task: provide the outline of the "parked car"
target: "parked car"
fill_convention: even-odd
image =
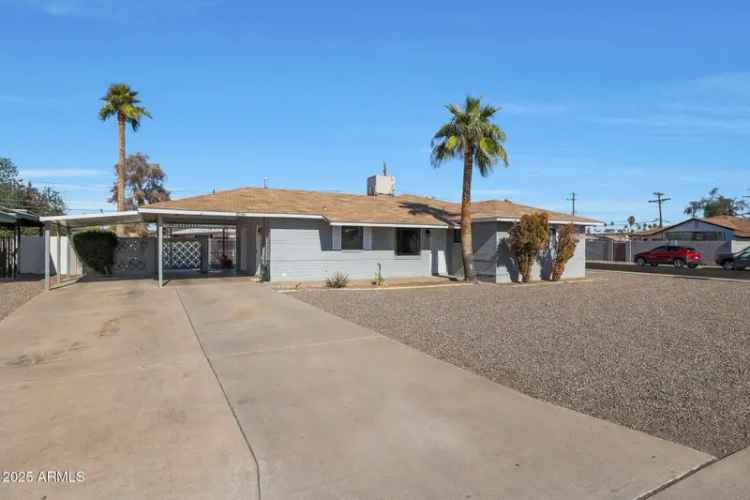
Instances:
[[[670,264],[677,268],[688,267],[692,269],[703,263],[704,255],[693,248],[668,245],[663,245],[644,252],[639,253],[634,256],[634,262],[642,267],[649,263],[652,267],[661,264]]]
[[[735,253],[725,253],[719,254],[716,258],[716,263],[725,270],[742,270],[746,268],[750,268],[750,247]]]

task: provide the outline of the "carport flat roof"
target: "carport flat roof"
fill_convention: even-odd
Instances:
[[[145,222],[141,214],[137,211],[123,211],[121,212],[99,213],[73,215],[51,216],[40,217],[41,223],[60,225],[71,228],[91,226],[94,225],[111,225],[140,223]]]
[[[164,223],[183,224],[214,224],[223,225],[236,223],[242,214],[222,212],[190,212],[149,210],[144,208],[139,211],[130,211],[84,214],[40,217],[40,222],[45,224],[58,225],[69,228],[79,228],[93,226],[117,225],[143,223],[156,223],[160,216]]]
[[[36,227],[41,226],[39,218],[35,215],[24,210],[4,208],[5,207],[0,207],[0,225],[7,226],[13,226]]]

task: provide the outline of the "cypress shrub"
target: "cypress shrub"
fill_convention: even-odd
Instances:
[[[552,281],[559,281],[564,273],[566,263],[573,257],[578,242],[577,239],[575,225],[571,223],[561,227],[559,234],[554,246],[555,254],[551,278]]]
[[[511,228],[510,235],[510,248],[517,265],[523,282],[529,282],[531,278],[531,269],[541,250],[548,244],[549,238],[549,223],[547,214],[542,212],[523,215],[517,223]]]

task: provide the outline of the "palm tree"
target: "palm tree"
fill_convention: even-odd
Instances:
[[[437,131],[432,140],[432,164],[437,167],[447,160],[463,156],[464,162],[461,216],[461,236],[465,281],[476,281],[473,258],[471,218],[471,186],[473,169],[475,164],[483,178],[490,174],[498,160],[502,160],[505,166],[508,166],[508,156],[502,144],[506,139],[506,133],[496,125],[491,120],[499,109],[488,105],[483,107],[479,98],[466,97],[464,109],[452,104],[446,107],[451,114],[451,120]]]
[[[105,103],[99,111],[99,118],[104,121],[113,116],[117,116],[119,141],[119,155],[117,177],[117,210],[122,212],[125,208],[125,165],[126,161],[125,144],[125,130],[126,124],[130,124],[133,131],[137,131],[140,125],[141,118],[145,116],[151,118],[151,114],[143,107],[139,105],[138,92],[133,90],[126,84],[118,83],[110,86],[105,96],[101,98]]]

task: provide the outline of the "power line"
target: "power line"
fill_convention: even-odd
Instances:
[[[657,203],[659,212],[659,227],[663,227],[662,204],[666,202],[671,200],[671,198],[664,198],[665,193],[659,192],[652,193],[658,198],[654,200],[649,200],[649,203]]]
[[[572,210],[571,214],[575,217],[576,211],[576,201],[577,197],[575,192],[572,192],[570,197],[565,199],[572,202]]]

